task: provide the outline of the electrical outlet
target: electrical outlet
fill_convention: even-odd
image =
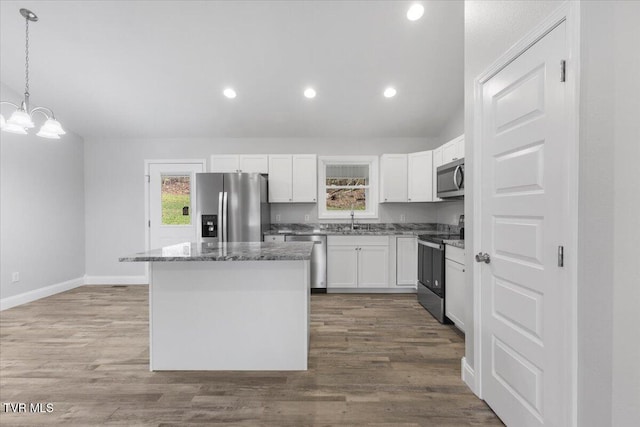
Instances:
[[[400,217],[400,222],[402,223],[406,222],[406,216],[405,214],[401,214]]]
[[[309,222],[310,218],[311,217],[307,214],[305,215],[304,216],[304,220],[305,222]]]
[[[20,278],[19,277],[19,272],[13,272],[12,275],[12,282],[14,283],[19,282]]]
[[[281,218],[281,215],[279,214],[278,213],[275,217],[275,221],[278,222],[280,222]]]

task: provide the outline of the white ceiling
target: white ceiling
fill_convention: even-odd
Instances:
[[[416,137],[436,135],[463,99],[464,13],[462,1],[423,1],[426,15],[415,23],[405,17],[410,1],[4,1],[0,2],[0,81],[22,94],[24,85],[24,21],[17,11],[23,7],[33,10],[41,20],[31,25],[30,86],[32,103],[53,108],[59,121],[84,137],[124,138],[183,137]],[[301,92],[310,84],[319,93],[313,101],[303,97]],[[397,97],[386,100],[381,94],[387,85],[397,87]],[[239,94],[233,101],[222,96],[222,89],[231,85]]]

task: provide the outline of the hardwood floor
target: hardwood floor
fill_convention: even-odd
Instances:
[[[249,426],[362,425],[393,426],[460,426],[503,425],[490,409],[470,392],[460,379],[460,359],[463,355],[464,341],[451,327],[439,325],[416,301],[415,295],[312,295],[310,370],[303,372],[148,372],[148,314],[146,286],[85,286],[0,313],[0,402],[53,403],[53,413],[11,413],[0,407],[1,425],[112,425],[143,426],[232,424]]]

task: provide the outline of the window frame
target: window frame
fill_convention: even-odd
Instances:
[[[367,209],[364,211],[355,211],[354,219],[378,219],[378,199],[379,185],[378,174],[379,160],[377,156],[319,156],[318,160],[318,216],[319,219],[350,219],[350,210],[338,211],[326,209],[326,169],[328,165],[335,165],[356,164],[369,166],[369,186],[366,203]]]

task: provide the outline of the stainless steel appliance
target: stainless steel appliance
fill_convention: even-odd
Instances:
[[[267,179],[262,175],[255,173],[197,173],[196,178],[196,213],[199,241],[211,243],[222,242],[262,242],[263,231],[269,230],[270,222],[270,210],[268,202],[267,185]]]
[[[303,241],[310,241],[314,242],[314,246],[310,263],[310,273],[311,291],[315,293],[326,292],[327,268],[327,235],[286,235],[284,240],[288,242]]]
[[[464,197],[464,158],[443,165],[437,168],[437,196],[440,198],[454,198],[459,199]]]
[[[440,323],[447,323],[451,322],[445,317],[445,299],[446,293],[444,269],[445,264],[444,239],[455,238],[448,235],[420,235],[418,238],[418,290],[417,295],[419,303],[437,319]]]

